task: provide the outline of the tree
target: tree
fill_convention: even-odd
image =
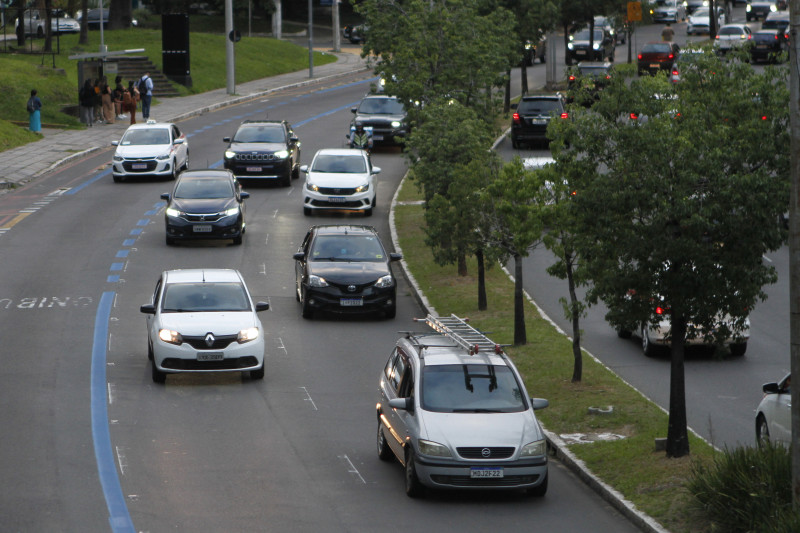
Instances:
[[[131,0],[110,0],[108,7],[108,29],[125,29],[131,27],[132,17]]]
[[[755,73],[742,56],[722,62],[709,48],[692,67],[683,69],[681,81],[674,89],[663,74],[625,81],[623,74],[613,81],[590,110],[572,109],[572,119],[551,127],[551,134],[579,159],[593,162],[596,170],[577,181],[573,213],[579,233],[577,245],[586,274],[592,283],[588,294],[590,303],[602,300],[608,307],[607,321],[621,330],[640,324],[643,330],[658,323],[656,303],[669,310],[671,371],[667,455],[678,458],[689,453],[684,382],[684,347],[687,337],[713,335],[716,340],[738,334],[755,303],[766,298],[763,286],[776,280],[775,269],[761,260],[764,253],[781,247],[787,232],[778,221],[788,204],[788,98],[785,68],[767,67],[763,74]],[[620,72],[634,78],[632,66]],[[628,120],[632,112],[639,118]]]
[[[482,241],[487,244],[487,248],[505,264],[510,257],[514,259],[514,345],[522,345],[527,343],[524,311],[525,307],[523,283],[522,261],[541,240],[543,229],[543,208],[546,198],[543,174],[526,170],[519,157],[496,168],[494,177],[480,192],[480,210],[483,220],[479,226]]]

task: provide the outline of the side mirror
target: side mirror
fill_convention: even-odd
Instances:
[[[534,410],[539,410],[545,408],[549,406],[549,401],[545,399],[539,398],[531,398],[531,402]]]
[[[245,200],[249,198],[251,193],[243,191],[241,192],[240,193],[240,198],[241,200]]]
[[[357,107],[352,107],[351,110],[352,113],[355,114],[357,113]]]
[[[377,174],[381,172],[381,168],[379,167],[372,167],[372,169],[371,173],[373,174]]]
[[[298,252],[294,254],[293,255],[293,259],[296,261],[303,261],[305,258],[305,254],[302,252]]]
[[[167,202],[171,201],[170,200],[170,193],[162,193],[159,197]]]
[[[145,304],[140,307],[140,311],[141,313],[150,314],[155,314],[155,308],[153,304]]]
[[[304,173],[307,173],[308,171],[308,165],[303,165],[300,167],[300,171]]]
[[[408,411],[413,411],[413,398],[408,397],[406,398],[398,398],[390,399],[388,403],[390,407],[396,409],[400,409]]]
[[[291,143],[297,143],[299,140],[300,139],[296,136],[291,136],[289,140],[290,140]]]
[[[174,144],[179,145],[179,144],[183,144],[185,141],[185,139],[181,138],[179,138],[174,140]]]
[[[762,388],[763,393],[768,394],[776,394],[780,392],[779,385],[775,382],[771,382],[763,385]]]
[[[269,310],[270,306],[268,302],[258,301],[260,302],[256,302],[255,307],[256,312],[259,312]]]
[[[390,261],[398,261],[402,259],[402,254],[398,253],[390,253],[389,255]]]
[[[113,146],[117,146],[119,145],[119,141],[112,141],[111,144]]]
[[[229,143],[231,142],[231,138],[229,137],[223,137],[223,142]]]

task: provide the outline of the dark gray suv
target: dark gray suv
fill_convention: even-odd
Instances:
[[[290,186],[290,180],[299,178],[300,157],[301,153],[300,149],[301,143],[288,122],[281,120],[247,120],[241,124],[233,137],[224,137],[223,141],[229,144],[224,155],[224,168],[230,170],[238,178],[257,178],[263,180],[276,180],[283,186]]]
[[[550,121],[554,118],[564,119],[568,117],[565,107],[564,100],[561,94],[553,95],[525,96],[517,103],[513,105],[514,111],[512,117],[511,132],[512,146],[517,149],[523,144],[541,143],[550,144],[546,133]]]

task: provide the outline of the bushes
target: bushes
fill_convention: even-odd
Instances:
[[[760,447],[743,447],[725,451],[717,455],[711,464],[695,462],[693,466],[691,478],[687,485],[704,515],[712,524],[712,530],[730,533],[788,533],[800,531],[800,513],[792,508],[791,454],[787,447],[766,443]]]

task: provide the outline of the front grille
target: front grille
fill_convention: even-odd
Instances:
[[[200,350],[220,350],[225,348],[232,343],[236,341],[238,336],[236,335],[215,336],[214,341],[210,347],[206,342],[205,335],[201,336],[183,336],[182,338],[184,343],[188,344],[194,348]]]
[[[337,288],[344,296],[353,295],[360,295],[366,290],[370,288],[374,283],[374,282],[363,284],[339,284],[333,283],[329,281],[329,285]],[[354,290],[349,290],[350,285],[353,285]]]
[[[227,359],[216,361],[200,361],[188,359],[168,358],[162,362],[162,367],[169,370],[201,371],[239,370],[254,367],[258,365],[258,359],[254,356],[246,356],[244,357]]]
[[[539,479],[539,475],[506,476],[502,478],[472,478],[468,476],[460,476],[438,475],[431,475],[431,480],[440,485],[445,485],[457,487],[473,487],[471,488],[485,487],[489,488],[494,487],[513,487],[534,484]]]
[[[132,160],[128,159],[123,161],[122,165],[126,172],[151,172],[155,170],[157,166],[157,162],[153,159],[143,160]],[[145,165],[145,168],[140,168],[140,165]]]
[[[356,188],[338,188],[320,187],[317,192],[321,194],[330,195],[338,195],[343,196],[352,195],[356,193]]]
[[[466,459],[505,459],[511,457],[515,451],[515,447],[460,447],[456,449],[460,456]],[[488,455],[484,455],[484,450],[488,450]]]
[[[224,217],[223,213],[196,214],[185,213],[184,219],[190,222],[215,222],[219,220]]]
[[[235,157],[236,161],[271,161],[278,160],[278,157],[271,153],[237,153]]]
[[[355,208],[359,209],[364,208],[365,204],[360,201],[334,202],[331,202],[320,200],[312,199],[310,203],[312,206],[319,207],[325,207],[334,209],[339,208],[343,209],[346,208]]]

